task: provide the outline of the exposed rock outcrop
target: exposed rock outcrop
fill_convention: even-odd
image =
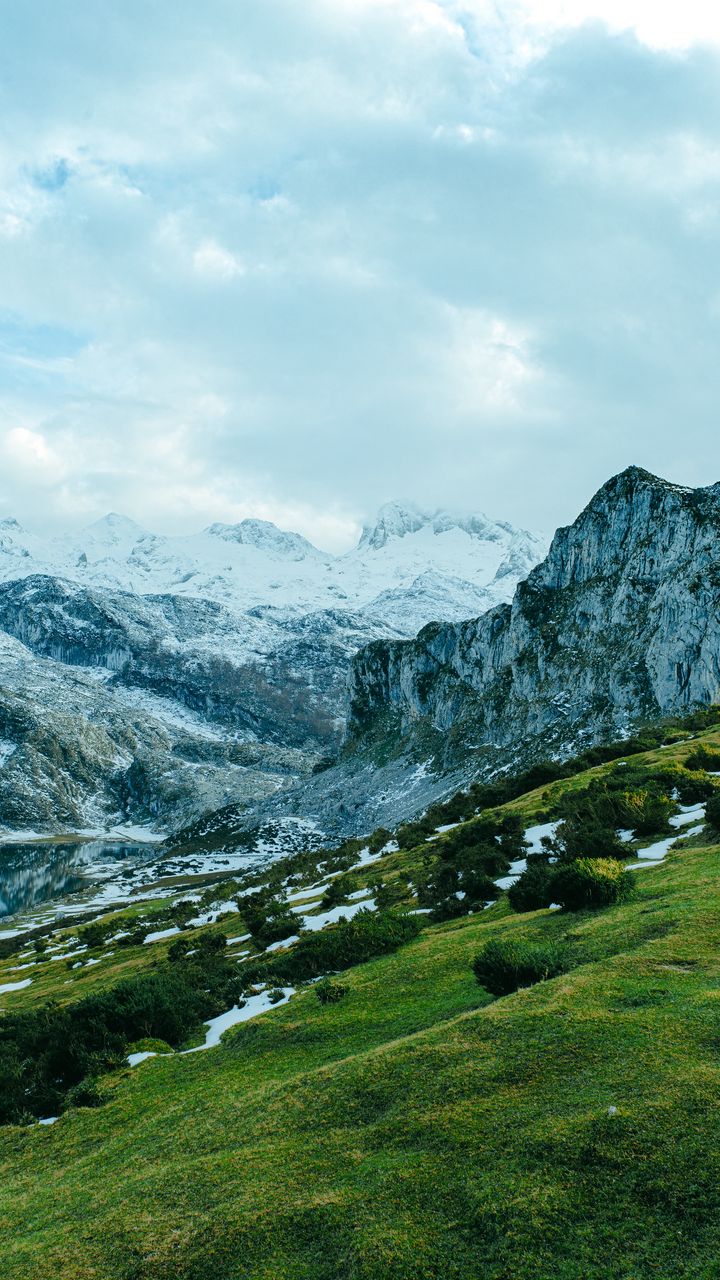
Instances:
[[[513,601],[469,622],[428,625],[413,641],[377,642],[360,651],[352,665],[348,751],[363,754],[432,754],[436,766],[455,767],[472,751],[477,773],[513,760],[559,752],[628,731],[636,723],[720,699],[720,485],[694,490],[671,484],[633,466],[604,485],[573,524],[557,531],[546,559],[517,587]]]

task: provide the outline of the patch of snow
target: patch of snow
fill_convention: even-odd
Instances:
[[[528,854],[538,854],[543,852],[541,841],[545,838],[553,839],[560,824],[558,820],[547,823],[534,825],[528,828],[525,832],[524,840],[529,844]]]
[[[669,824],[676,828],[695,822],[705,817],[705,803],[688,806],[679,806],[681,812],[669,818]]]
[[[267,952],[273,952],[277,950],[287,948],[299,940],[299,935],[292,935],[271,944],[264,950]]]
[[[296,991],[293,987],[282,988],[282,998],[271,1002],[268,990],[249,997],[242,1007],[235,1006],[228,1011],[205,1023],[208,1029],[204,1044],[184,1051],[180,1056],[196,1053],[216,1046],[225,1032],[232,1027],[287,1002]]]
[[[353,871],[361,869],[366,866],[370,865],[379,860],[383,857],[383,850],[375,854],[370,854],[368,846],[365,849],[360,851],[359,859],[348,871]]]
[[[364,901],[355,903],[351,905],[339,906],[319,915],[308,915],[302,916],[302,929],[310,931],[317,931],[323,929],[326,925],[338,922],[341,918],[350,919],[362,909],[375,910],[375,900],[370,898]]]
[[[54,1124],[59,1120],[59,1116],[52,1116],[50,1117],[42,1118],[37,1121],[39,1126],[50,1126]]]
[[[322,897],[330,886],[330,882],[311,888],[304,888],[297,890],[287,896],[287,902],[290,903],[296,902],[301,899],[307,899],[311,898]]]
[[[680,836],[673,835],[637,851],[637,856],[642,860],[629,865],[629,869],[634,870],[658,864],[664,860],[671,847],[678,842],[689,839],[702,832],[704,824],[700,823],[686,831]],[[695,816],[705,817],[705,805],[694,806],[694,810],[700,810],[699,815],[696,811]]]
[[[33,979],[31,977],[14,983],[9,983],[0,985],[0,994],[2,994],[19,990],[29,987],[32,983]]]
[[[98,833],[102,838],[111,839],[126,840],[135,843],[161,843],[167,838],[168,832],[164,831],[157,831],[140,825],[126,824],[116,826],[106,832]]]
[[[178,926],[174,926],[167,929],[149,933],[144,939],[144,944],[154,943],[159,940],[179,934],[181,930]]]
[[[127,1056],[127,1063],[133,1067],[145,1060],[159,1055],[155,1052],[151,1051],[141,1051],[139,1052],[132,1053]]]

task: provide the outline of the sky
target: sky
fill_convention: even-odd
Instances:
[[[90,522],[112,508],[159,532],[181,532],[254,515],[296,530],[326,549],[344,550],[380,503],[395,498],[493,516],[547,531],[573,518],[604,479],[632,462],[690,486],[720,481],[720,8],[696,0],[670,6],[644,0],[198,0],[0,0],[0,511],[41,532]]]

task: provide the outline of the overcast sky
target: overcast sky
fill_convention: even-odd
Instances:
[[[298,530],[325,548],[343,549],[366,516],[390,497],[476,511],[547,530],[574,517],[600,483],[631,461],[693,486],[720,480],[720,13],[705,0],[659,5],[656,0],[88,0],[0,0],[0,510],[37,529],[86,522],[113,508],[168,533],[254,514]]]

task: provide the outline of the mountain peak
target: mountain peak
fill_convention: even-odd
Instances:
[[[391,538],[400,538],[409,533],[415,532],[422,528],[432,519],[431,515],[412,503],[394,500],[381,505],[373,524],[364,526],[358,548],[382,549]]]
[[[383,549],[391,539],[399,539],[428,527],[434,535],[439,535],[458,529],[474,539],[485,542],[499,542],[515,535],[517,531],[509,523],[493,521],[481,513],[472,514],[456,512],[443,508],[428,511],[413,503],[394,500],[384,504],[379,510],[374,523],[364,527],[358,549]]]
[[[115,512],[110,512],[87,526],[82,532],[102,540],[117,541],[121,539],[143,537],[147,531],[131,518]]]
[[[650,489],[654,491],[681,494],[692,494],[694,490],[667,480],[652,473],[636,465],[631,465],[609,479],[597,490],[586,509],[590,509],[607,501],[615,502],[624,498],[631,498],[638,492]]]
[[[297,559],[312,557],[322,557],[322,553],[300,534],[284,531],[272,522],[256,518],[247,518],[236,524],[213,523],[206,529],[206,533],[226,541],[254,547],[261,550]]]

